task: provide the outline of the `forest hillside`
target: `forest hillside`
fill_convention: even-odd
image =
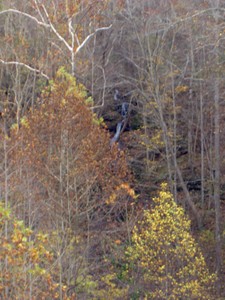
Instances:
[[[0,299],[21,300],[57,299],[61,300],[86,299],[225,299],[225,171],[224,149],[225,95],[223,69],[225,65],[225,0],[101,0],[0,0],[0,233]]]

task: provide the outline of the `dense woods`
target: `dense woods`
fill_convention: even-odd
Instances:
[[[225,0],[101,0],[0,0],[0,238],[0,299],[7,299],[177,299],[224,299],[225,247],[225,205],[224,124],[225,118],[224,94]]]

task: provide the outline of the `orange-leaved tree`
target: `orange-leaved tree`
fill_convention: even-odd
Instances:
[[[68,286],[64,285],[60,295],[63,297],[59,298],[59,284],[55,280],[50,267],[53,260],[53,254],[48,249],[48,235],[40,232],[36,234],[29,228],[24,225],[23,221],[19,220],[11,213],[10,209],[4,208],[2,201],[0,204],[0,262],[0,299],[26,299],[75,299],[75,295],[67,297],[66,292]],[[7,237],[5,237],[4,232],[7,225]]]
[[[12,150],[9,157],[13,162],[14,169],[10,184],[12,188],[12,199],[18,199],[12,204],[17,212],[29,225],[37,230],[44,229],[56,232],[55,239],[51,239],[51,246],[55,252],[56,261],[60,268],[59,278],[61,283],[65,277],[67,282],[76,289],[76,279],[82,273],[88,272],[88,265],[92,263],[92,268],[99,268],[102,255],[108,253],[111,240],[124,239],[128,226],[121,226],[129,221],[126,216],[128,200],[135,195],[128,183],[130,176],[126,164],[124,154],[115,147],[110,148],[109,136],[102,123],[91,111],[90,102],[84,87],[76,82],[75,78],[61,69],[57,74],[57,79],[42,93],[43,102],[40,108],[32,112],[25,118],[21,119],[21,128],[13,130],[11,136]]]

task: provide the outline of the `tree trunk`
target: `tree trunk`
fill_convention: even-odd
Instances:
[[[220,150],[220,113],[219,108],[220,110],[219,99],[219,80],[220,79],[216,78],[215,83],[215,93],[214,97],[215,109],[215,120],[214,118],[215,126],[214,144],[215,150],[215,154],[214,160],[215,158],[214,181],[214,192],[215,214],[215,226],[216,246],[216,270],[219,277],[221,266],[221,228],[220,230],[221,217],[220,208],[221,210],[220,203]]]

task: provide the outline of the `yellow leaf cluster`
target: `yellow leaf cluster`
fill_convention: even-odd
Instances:
[[[177,93],[183,93],[187,91],[188,91],[189,87],[185,85],[180,85],[176,87],[175,90]]]
[[[202,254],[190,232],[190,222],[186,216],[183,209],[176,204],[171,194],[167,189],[167,185],[163,183],[158,197],[154,198],[155,207],[151,210],[146,210],[142,220],[134,227],[132,239],[133,244],[128,249],[127,253],[130,259],[141,269],[143,274],[142,283],[145,289],[144,294],[149,299],[211,299],[210,288],[212,288],[215,276],[209,274],[204,258]]]

